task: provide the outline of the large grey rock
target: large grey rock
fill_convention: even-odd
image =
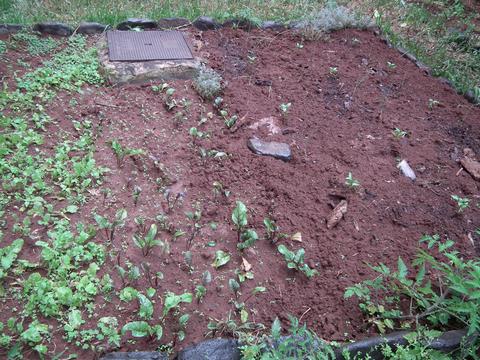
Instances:
[[[172,29],[190,25],[190,21],[188,19],[184,18],[163,18],[158,21],[158,28],[163,29]]]
[[[62,36],[69,36],[73,33],[73,29],[67,25],[63,23],[55,22],[42,22],[44,23],[39,23],[34,26],[32,30],[45,34],[55,35]]]
[[[204,341],[189,347],[179,352],[176,359],[179,360],[238,360],[242,357],[240,351],[238,348],[238,342],[233,339],[214,339]]]
[[[198,17],[193,23],[193,26],[199,30],[204,31],[217,29],[221,27],[221,25],[213,19],[209,17],[203,16]]]
[[[274,21],[266,21],[261,24],[261,29],[267,30],[280,31],[285,30],[286,27],[282,24]]]
[[[104,356],[99,359],[101,360],[168,360],[169,358],[167,354],[160,352],[112,352],[114,353],[109,353]]]
[[[125,21],[124,21],[117,25],[117,29],[120,30],[129,30],[133,28],[149,29],[153,29],[157,28],[157,22],[150,19],[136,18],[129,18]]]
[[[98,23],[94,22],[81,22],[76,31],[77,33],[82,34],[90,34],[103,33],[108,27],[108,25]]]
[[[152,80],[167,81],[179,79],[180,80],[187,80],[195,78],[198,74],[202,65],[198,59],[182,60],[160,60],[132,62],[122,61],[109,61],[108,48],[105,40],[98,43],[99,62],[100,60],[101,70],[104,75],[109,81],[113,85],[129,83],[143,83]]]
[[[24,26],[19,24],[0,24],[0,34],[7,34],[14,33],[20,31],[24,29]]]
[[[249,139],[247,143],[248,148],[253,152],[258,155],[271,156],[275,158],[280,159],[284,161],[288,161],[292,158],[290,146],[286,143],[272,142],[266,142],[254,137]]]

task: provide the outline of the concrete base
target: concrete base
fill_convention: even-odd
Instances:
[[[197,76],[201,67],[201,61],[197,58],[190,60],[160,60],[135,62],[115,61],[110,61],[108,55],[108,49],[106,39],[102,39],[98,45],[99,60],[102,72],[109,82],[113,85],[131,83],[144,83],[150,81],[165,81],[181,79],[181,80],[192,79]]]

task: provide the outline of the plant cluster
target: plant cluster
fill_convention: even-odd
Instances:
[[[290,251],[285,245],[282,244],[277,247],[279,253],[283,255],[289,269],[294,269],[302,272],[309,278],[310,278],[318,274],[318,270],[312,269],[304,262],[305,249],[301,248],[296,252]]]
[[[473,340],[466,341],[464,351],[468,352],[478,348],[480,344],[478,334],[480,327],[480,299],[478,295],[480,291],[480,263],[478,259],[468,260],[462,259],[457,251],[453,250],[454,241],[448,239],[444,241],[437,235],[425,235],[420,239],[420,243],[427,243],[427,249],[419,249],[416,259],[412,262],[410,270],[399,256],[396,270],[392,270],[384,264],[369,266],[379,274],[375,279],[364,281],[348,288],[345,293],[346,298],[355,296],[359,300],[361,310],[367,315],[369,323],[373,324],[383,333],[386,329],[405,328],[415,328],[420,329],[423,325],[428,331],[448,329],[451,324],[466,327],[468,336],[473,336]],[[411,305],[407,308],[401,306],[403,300]],[[428,274],[435,274],[434,281],[429,278]],[[441,256],[434,255],[433,250]]]
[[[237,201],[231,217],[236,229],[237,233],[237,248],[240,250],[244,250],[249,247],[252,247],[258,239],[257,233],[252,229],[247,229],[248,221],[247,212],[248,210],[244,203]]]

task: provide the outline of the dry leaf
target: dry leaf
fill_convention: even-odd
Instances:
[[[347,211],[347,200],[343,200],[333,209],[331,214],[327,221],[327,228],[330,229],[337,225],[339,221],[343,218],[344,215]]]
[[[242,257],[242,263],[241,267],[243,271],[247,272],[251,270],[252,266],[246,259]]]
[[[291,236],[291,240],[293,241],[302,242],[302,236],[300,232],[298,232],[296,233]]]

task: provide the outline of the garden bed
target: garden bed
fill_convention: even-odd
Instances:
[[[43,106],[53,121],[45,125],[43,144],[36,146],[45,156],[53,156],[55,146],[65,139],[76,141],[86,133],[90,133],[96,166],[108,168],[99,185],[88,187],[85,202],[71,200],[56,187],[57,192],[44,198],[73,225],[81,221],[98,229],[93,241],[106,247],[106,255],[96,277],[111,276],[114,292],[96,295],[92,311],[84,311],[82,329],[95,329],[100,318],[115,316],[120,330],[125,323],[139,320],[137,301],[120,301],[119,292],[128,285],[143,293],[150,287],[157,291],[152,297],[154,323],[161,317],[166,292],[194,294],[197,285],[205,284],[206,294],[199,302],[181,304],[181,314],[191,314],[187,327],[182,330],[171,313],[165,317],[162,341],[122,337],[119,348],[96,338],[83,350],[65,341],[62,322],[41,316],[38,320],[51,326],[51,341],[45,343],[52,355],[63,349],[84,359],[94,357],[94,351],[156,349],[162,344],[177,349],[205,338],[210,321],[225,320],[229,314],[241,324],[234,302],[244,302],[249,321],[269,325],[277,316],[284,321],[289,313],[298,317],[322,338],[331,341],[345,341],[375,334],[375,328],[367,326],[355,301],[342,298],[346,288],[375,274],[365,263],[395,265],[400,255],[406,262],[414,258],[420,236],[437,233],[456,241],[455,248],[468,259],[480,253],[478,182],[458,164],[466,147],[480,157],[480,112],[446,84],[426,74],[369,31],[341,30],[319,41],[305,41],[294,32],[246,31],[227,28],[211,32],[188,31],[198,55],[224,79],[223,103],[230,116],[237,114],[238,121],[229,129],[211,102],[200,99],[189,81],[169,81],[177,106],[167,112],[162,82],[114,87],[103,84],[82,86],[82,93],[61,91]],[[52,225],[37,225],[38,217],[32,216],[29,234],[21,234],[12,226],[25,218],[21,201],[12,199],[5,209],[4,245],[20,237],[25,240],[19,259],[40,263],[40,249],[36,241],[47,241]],[[15,70],[18,77],[40,65],[39,58],[19,49],[8,49],[0,62],[3,79],[13,87]],[[241,252],[237,248],[237,234],[230,216],[238,200],[248,207],[248,227],[256,230],[260,237],[254,246]],[[170,245],[169,254],[155,246],[146,257],[132,240],[140,228],[133,219],[143,217],[146,229],[157,223],[159,238]],[[247,140],[253,137],[289,144],[293,155],[290,162],[254,154],[247,146]],[[280,243],[291,249],[305,248],[305,263],[319,274],[309,279],[300,272],[289,270],[277,247]],[[111,220],[120,209],[126,209],[125,226],[119,226],[110,242],[94,213]],[[0,320],[5,323],[25,306],[12,295],[5,297]],[[349,210],[335,227],[327,229],[326,220],[340,200],[347,200]],[[251,266],[253,279],[244,280],[235,296],[228,279],[239,280],[236,271],[246,264]],[[283,235],[274,244],[265,238],[264,218],[273,219]],[[5,289],[20,289],[19,279],[26,279],[33,271],[27,266],[5,280]],[[119,142],[123,148],[140,149],[142,153],[119,159],[112,149],[112,142]],[[405,158],[416,174],[415,182],[404,176],[395,165]],[[217,268],[211,266],[219,249],[231,255],[229,263]],[[452,195],[471,199],[471,205],[460,214]],[[127,271],[138,266],[139,276],[122,277],[120,267]],[[347,186],[345,180],[350,172],[360,186]],[[68,156],[83,156],[82,150],[68,149]],[[31,69],[23,69],[18,60],[32,64]],[[47,269],[40,266],[37,271],[47,277]],[[87,46],[93,46],[98,38],[90,37]],[[212,282],[205,281],[205,271],[211,274]],[[178,332],[185,330],[185,339],[180,341]],[[191,135],[193,126],[203,135]],[[7,106],[3,115],[14,114]],[[68,313],[54,315],[66,320]],[[77,207],[62,212],[69,204]]]

